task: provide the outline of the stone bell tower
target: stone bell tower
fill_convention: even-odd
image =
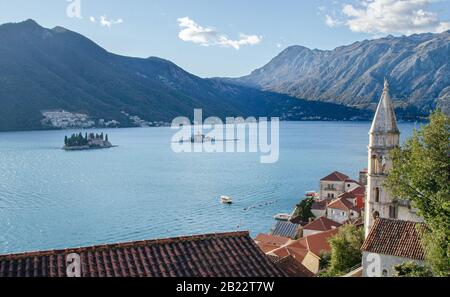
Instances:
[[[398,128],[394,108],[390,98],[388,81],[385,78],[383,93],[374,117],[370,132],[370,140],[368,150],[368,182],[366,191],[365,214],[365,235],[367,237],[376,217],[385,218],[391,218],[396,219],[398,214],[397,204],[386,190],[383,184],[387,174],[392,167],[392,161],[389,154],[392,149],[399,146],[400,132]]]

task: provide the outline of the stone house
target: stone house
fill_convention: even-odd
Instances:
[[[424,250],[422,246],[418,228],[425,227],[423,223],[390,219],[379,218],[374,223],[362,247],[363,256],[362,263],[364,277],[390,277],[395,276],[394,266],[407,262],[413,261],[420,265],[424,265],[425,256],[424,255]]]
[[[345,181],[350,178],[346,175],[337,171],[336,171],[326,176],[320,180],[320,200],[328,200],[336,198],[340,195],[345,192],[346,186]]]
[[[320,269],[320,263],[322,252],[330,252],[331,248],[328,241],[331,237],[337,234],[338,230],[337,228],[323,232],[310,235],[297,240],[291,241],[284,245],[267,253],[268,256],[274,256],[283,258],[289,256],[290,256],[307,268],[311,272],[314,274],[318,273]]]
[[[346,222],[360,217],[361,210],[359,209],[351,202],[345,198],[341,197],[332,201],[332,202],[328,204],[327,209],[327,218],[331,220],[342,224]]]

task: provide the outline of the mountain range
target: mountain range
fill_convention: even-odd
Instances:
[[[177,116],[193,117],[194,108],[203,108],[204,116],[217,116],[223,118],[230,116],[277,116],[287,120],[345,120],[371,117],[367,111],[332,103],[312,102],[277,93],[234,84],[215,79],[204,79],[188,73],[170,61],[154,57],[145,59],[121,56],[108,52],[84,36],[61,27],[50,29],[44,28],[31,19],[23,22],[0,25],[0,131],[58,128],[69,128],[107,126],[129,127],[146,125],[150,126],[170,123]]]
[[[167,125],[177,116],[193,117],[194,108],[202,108],[205,117],[216,116],[223,118],[230,116],[277,116],[284,120],[349,120],[370,119],[381,94],[384,77],[388,78],[399,119],[415,119],[438,107],[450,113],[450,31],[439,34],[420,34],[361,41],[329,51],[313,50],[300,46],[292,46],[283,51],[265,66],[242,78],[201,78],[187,72],[170,61],[155,57],[145,58],[126,57],[110,53],[86,37],[62,27],[44,28],[31,19],[23,22],[0,25],[0,131],[58,128],[122,127]]]
[[[358,42],[331,50],[312,50],[302,46],[296,46],[288,47],[266,65],[254,71],[250,75],[235,79],[223,79],[224,81],[285,94],[298,98],[343,104],[354,107],[374,109],[383,89],[384,78],[388,78],[391,88],[391,94],[397,107],[413,108],[426,113],[437,107],[443,109],[446,113],[450,113],[450,30],[439,34],[416,34],[409,36],[396,37],[390,36],[383,38]]]

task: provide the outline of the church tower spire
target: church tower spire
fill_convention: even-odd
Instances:
[[[373,122],[371,128],[370,133],[399,133],[399,130],[397,126],[397,122],[395,114],[394,107],[391,100],[389,90],[389,83],[385,77],[384,83],[384,87],[381,99],[377,108]]]
[[[388,81],[385,78],[383,92],[369,133],[370,137],[368,152],[368,183],[366,191],[365,218],[365,232],[367,236],[376,218],[389,218],[396,219],[398,214],[397,204],[387,191],[383,184],[387,174],[392,167],[392,161],[389,155],[391,150],[399,145],[400,132],[397,125],[394,107],[390,98]]]

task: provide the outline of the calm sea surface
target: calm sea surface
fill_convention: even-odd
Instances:
[[[250,230],[253,236],[261,232],[268,232],[274,223],[273,215],[283,212],[290,212],[306,191],[318,189],[319,179],[336,169],[356,178],[359,170],[366,167],[369,123],[313,122],[281,122],[280,141],[280,158],[276,164],[260,164],[260,154],[241,153],[229,154],[177,154],[171,151],[171,141],[174,131],[169,128],[151,128],[106,130],[111,141],[120,147],[107,150],[68,152],[61,150],[64,135],[72,131],[55,131],[0,133],[0,253],[7,253],[61,248],[223,231]],[[220,194],[232,196],[236,202],[232,207],[219,204]],[[403,139],[411,134],[415,124],[403,123],[400,127]]]

